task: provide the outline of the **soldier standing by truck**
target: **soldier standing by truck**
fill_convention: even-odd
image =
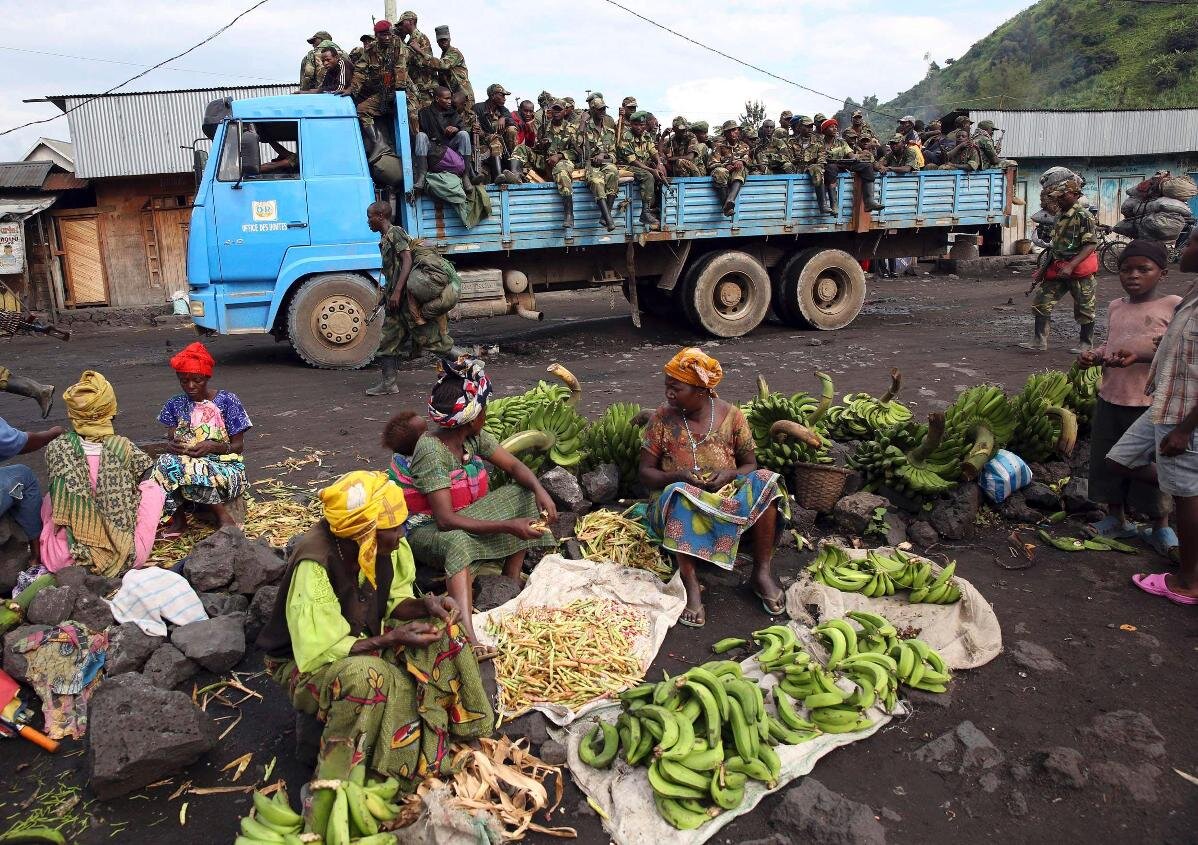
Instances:
[[[435,34],[438,46],[441,50],[441,80],[455,95],[460,92],[464,92],[470,103],[474,103],[474,94],[464,57],[460,50],[452,45],[448,26],[443,25],[435,27]]]

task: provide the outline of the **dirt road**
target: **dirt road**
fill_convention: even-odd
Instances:
[[[892,842],[1198,842],[1198,788],[1173,772],[1198,773],[1193,721],[1198,691],[1198,615],[1132,589],[1131,572],[1160,570],[1158,558],[1041,551],[1033,567],[1016,573],[996,566],[994,549],[1005,547],[1005,530],[983,527],[972,542],[942,549],[993,603],[1004,628],[1006,652],[989,665],[957,677],[949,695],[918,703],[912,716],[819,762],[812,776],[832,790],[873,809]],[[1068,366],[1074,327],[1063,304],[1049,354],[1036,356],[1010,346],[1030,331],[1024,276],[1008,271],[992,279],[931,277],[875,283],[865,313],[849,328],[832,334],[800,333],[772,324],[745,338],[707,345],[728,372],[720,395],[735,401],[749,397],[758,372],[784,391],[815,390],[817,368],[835,376],[838,391],[884,391],[892,365],[904,371],[903,399],[922,413],[944,407],[964,387],[991,380],[1016,390],[1034,369]],[[403,407],[420,408],[431,379],[427,367],[405,369],[399,401],[369,400],[361,392],[377,373],[320,372],[304,368],[286,347],[255,338],[218,338],[209,345],[219,361],[213,384],[239,393],[255,424],[246,449],[252,480],[279,475],[271,466],[301,451],[324,449],[323,467],[308,466],[285,479],[300,484],[354,468],[385,465],[378,434],[388,414]],[[458,326],[459,341],[500,347],[487,366],[500,394],[526,390],[557,360],[572,369],[585,386],[582,410],[592,416],[612,401],[660,402],[660,366],[678,346],[705,340],[672,323],[648,318],[642,331],[633,330],[618,292],[546,296],[539,302],[550,316],[540,327],[515,318]],[[265,702],[247,705],[247,716],[216,751],[167,786],[92,807],[93,828],[80,843],[230,843],[248,796],[216,795],[166,800],[176,785],[190,778],[197,786],[229,784],[220,767],[248,751],[254,755],[249,775],[258,776],[273,756],[295,795],[307,774],[294,760],[293,720],[283,696],[264,679],[255,681]],[[177,386],[165,359],[195,337],[185,328],[96,329],[65,344],[29,338],[3,342],[0,361],[16,371],[65,386],[85,368],[100,369],[115,384],[121,407],[117,430],[139,441],[161,436],[155,414]],[[708,624],[701,632],[676,626],[671,632],[652,674],[704,661],[711,641],[762,626],[766,618],[738,574],[708,579]],[[7,828],[37,784],[58,778],[81,786],[86,766],[83,743],[67,743],[55,759],[12,741],[5,746],[0,792],[0,832]],[[912,752],[967,720],[990,768],[963,766],[960,754],[922,761]],[[582,842],[606,842],[598,820],[572,785],[553,823],[576,825]],[[742,842],[770,835],[769,818],[782,800],[776,795],[720,833],[715,841]],[[1056,746],[1080,751],[1081,770],[1050,776],[1035,764]],[[40,426],[29,400],[3,399],[4,418],[23,429]],[[792,577],[808,557],[786,552],[779,557],[780,574]],[[1100,279],[1100,303],[1118,294],[1117,279]],[[179,827],[179,804],[190,800],[189,822]],[[1175,276],[1166,287],[1181,293],[1190,280]],[[1144,720],[1127,714],[1141,713],[1160,734],[1146,739]],[[50,422],[66,421],[57,407]],[[242,668],[259,664],[252,653]]]

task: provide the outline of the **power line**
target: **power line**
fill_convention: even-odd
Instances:
[[[52,57],[129,66],[140,66],[140,63],[88,56],[83,56],[23,48],[4,45],[0,45],[0,50]],[[228,72],[207,71],[192,68],[172,67],[161,68],[166,71],[185,72],[217,76],[228,78]],[[274,82],[278,80],[270,78],[245,75],[243,78]]]
[[[258,2],[241,12],[226,24],[206,38],[183,51],[160,62],[142,71],[99,94],[88,98],[65,110],[63,114],[39,120],[32,121],[0,132],[0,137],[32,126],[47,123],[57,119],[97,99],[113,92],[181,57],[190,53],[213,40],[233,26],[243,17],[269,2],[271,0],[258,0]]]
[[[615,0],[602,0],[605,2],[653,26],[703,49],[777,80],[800,89],[834,101],[843,105],[846,98],[838,97],[812,88],[790,79],[777,74],[708,45],[682,33],[676,31],[623,5]],[[875,108],[868,110],[873,114],[878,114],[898,119],[899,116],[879,109]]]

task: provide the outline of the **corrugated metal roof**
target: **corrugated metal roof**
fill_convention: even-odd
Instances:
[[[29,162],[0,163],[0,188],[24,188],[37,189],[41,188],[54,163],[47,161]]]
[[[977,110],[970,113],[972,121],[990,120],[1003,131],[1002,154],[1011,158],[1112,157],[1198,151],[1198,108],[1191,109],[1064,111]]]
[[[42,187],[43,191],[63,191],[87,188],[90,182],[78,178],[71,173],[50,173],[47,177]]]
[[[82,178],[95,178],[192,172],[193,162],[190,145],[202,137],[201,124],[205,108],[213,100],[223,97],[245,98],[282,95],[294,90],[294,85],[279,85],[212,88],[154,92],[139,92],[109,95],[89,100],[89,95],[62,95],[46,98],[65,110],[83,104],[67,115],[75,154],[75,173]]]

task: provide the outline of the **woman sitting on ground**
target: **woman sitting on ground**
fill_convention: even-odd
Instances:
[[[754,439],[741,409],[716,397],[715,388],[723,376],[719,362],[694,347],[680,351],[664,368],[666,404],[657,409],[644,431],[639,478],[650,490],[661,491],[649,513],[650,525],[662,538],[663,547],[675,555],[686,590],[687,606],[679,620],[686,626],[702,627],[706,618],[695,564],[701,560],[732,571],[742,535],[748,532],[752,538],[754,565],[751,587],[769,615],[779,615],[785,610],[784,591],[771,569],[778,524],[778,505],[787,506],[779,475],[757,468]]]
[[[295,709],[314,715],[324,723],[316,774],[318,779],[345,779],[358,758],[381,777],[395,776],[408,793],[426,776],[448,772],[452,742],[491,734],[495,717],[458,618],[458,606],[447,596],[414,597],[415,563],[402,529],[407,512],[402,491],[381,472],[354,471],[320,492],[324,517],[302,536],[292,551],[271,617],[257,639],[272,678],[287,690]]]
[[[154,465],[153,459],[126,438],[115,434],[112,422],[118,409],[115,393],[104,375],[88,370],[63,395],[73,430],[48,445],[45,454],[50,489],[42,504],[43,527],[40,539],[41,561],[50,572],[78,564],[104,577],[117,577],[130,568],[143,567],[152,549],[155,531],[164,506],[165,493],[160,485],[146,477]]]
[[[247,486],[243,455],[245,432],[253,426],[244,407],[236,395],[226,390],[213,390],[209,385],[215,361],[203,345],[195,341],[169,361],[184,392],[174,395],[164,406],[157,420],[168,428],[167,443],[157,461],[154,478],[167,492],[165,511],[172,516],[162,535],[164,539],[178,536],[186,529],[186,519],[182,505],[187,502],[210,509],[220,527],[237,524],[226,505],[241,497]]]
[[[409,538],[415,557],[423,564],[443,565],[449,594],[462,609],[465,631],[481,660],[493,656],[494,652],[479,645],[471,624],[473,571],[481,562],[503,560],[503,575],[520,582],[525,557],[530,548],[557,545],[552,535],[534,524],[539,519],[555,522],[558,514],[551,498],[531,471],[484,430],[487,398],[492,390],[480,359],[466,358],[442,362],[442,374],[430,396],[428,414],[433,430],[420,437],[410,461],[410,478],[400,478],[412,515]],[[484,458],[515,481],[490,493]]]

